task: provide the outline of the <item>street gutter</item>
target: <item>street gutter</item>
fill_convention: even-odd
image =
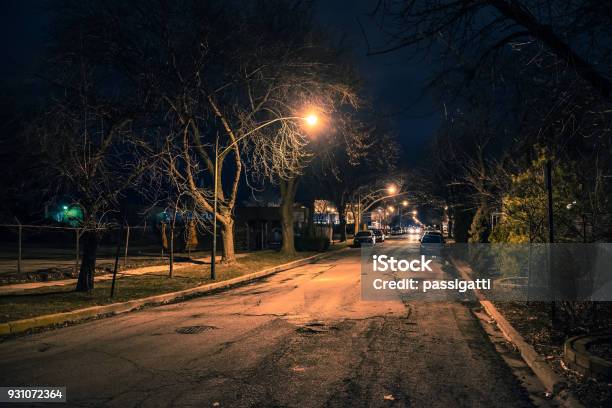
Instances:
[[[272,267],[256,272],[219,282],[211,283],[183,290],[122,302],[99,306],[95,306],[71,311],[0,323],[0,337],[8,336],[27,332],[31,330],[77,322],[94,318],[116,315],[137,310],[147,306],[155,306],[182,301],[212,293],[222,291],[261,279],[277,273],[315,262],[319,260],[333,255],[344,249],[334,250]]]
[[[495,321],[505,338],[517,348],[521,356],[546,389],[549,392],[556,397],[563,406],[573,408],[585,408],[567,389],[567,383],[559,376],[554,371],[546,361],[544,357],[537,353],[534,349],[507,320],[497,309],[493,303],[485,298],[485,296],[478,290],[473,290],[481,305],[490,317]],[[451,262],[464,280],[472,280],[472,271],[471,267],[462,261],[451,258]]]

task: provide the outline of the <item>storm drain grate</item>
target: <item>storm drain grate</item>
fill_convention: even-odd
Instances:
[[[212,330],[217,329],[217,327],[211,326],[207,326],[203,325],[205,326],[190,326],[177,328],[175,331],[180,334],[197,334]]]

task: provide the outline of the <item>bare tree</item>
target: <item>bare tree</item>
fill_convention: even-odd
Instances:
[[[38,135],[46,153],[46,163],[55,196],[70,197],[73,203],[81,208],[83,215],[80,227],[84,237],[82,258],[76,291],[91,291],[94,287],[94,278],[99,237],[104,229],[116,224],[115,217],[119,212],[119,199],[127,190],[136,186],[139,177],[146,166],[146,162],[139,160],[136,146],[132,141],[132,115],[118,108],[117,102],[98,93],[98,80],[92,68],[78,59],[74,60],[68,55],[59,65],[61,74],[55,78],[55,83],[61,90],[50,103],[46,112],[39,118]]]
[[[445,55],[464,54],[465,65],[461,67],[472,78],[476,77],[478,72],[492,71],[498,66],[497,59],[511,48],[516,51],[528,47],[543,47],[540,52],[551,52],[560,63],[592,87],[595,93],[609,102],[612,89],[609,68],[609,41],[612,34],[609,23],[612,14],[612,10],[605,2],[553,0],[549,1],[471,0],[380,0],[373,14],[381,28],[388,36],[388,44],[369,49],[371,54],[390,52],[405,47],[413,47],[418,53],[440,48],[447,51]],[[449,64],[447,74],[452,70],[452,60]]]

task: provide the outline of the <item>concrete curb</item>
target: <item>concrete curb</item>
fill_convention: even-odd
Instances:
[[[330,256],[342,250],[333,251],[319,254],[259,271],[223,281],[198,286],[193,288],[117,303],[74,310],[74,311],[39,316],[31,318],[0,323],[0,336],[4,336],[23,333],[29,330],[68,323],[73,323],[78,321],[106,315],[115,315],[136,310],[146,306],[160,305],[203,295],[208,293],[226,290],[235,286],[251,282],[280,272],[311,263]]]
[[[497,309],[491,301],[487,300],[483,294],[479,291],[475,289],[475,293],[481,305],[490,317],[496,322],[504,337],[516,347],[524,360],[544,386],[546,390],[559,398],[564,406],[574,408],[584,408],[584,406],[567,391],[567,383],[559,376],[554,371],[548,364],[543,356],[539,355],[532,346],[528,344],[520,334],[505,318]],[[452,263],[459,273],[462,279],[467,280],[471,280],[472,270],[468,265],[460,261],[452,259]]]

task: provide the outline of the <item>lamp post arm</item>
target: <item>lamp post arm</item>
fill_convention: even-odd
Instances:
[[[359,202],[360,201],[366,201],[375,194],[381,191],[385,191],[388,189],[386,188],[382,188],[373,191],[363,197],[360,196]]]
[[[385,199],[386,199],[399,196],[402,195],[408,194],[408,192],[402,192],[400,193],[394,194],[381,197],[375,200],[368,205],[363,209],[364,212],[368,211],[373,205]]]

